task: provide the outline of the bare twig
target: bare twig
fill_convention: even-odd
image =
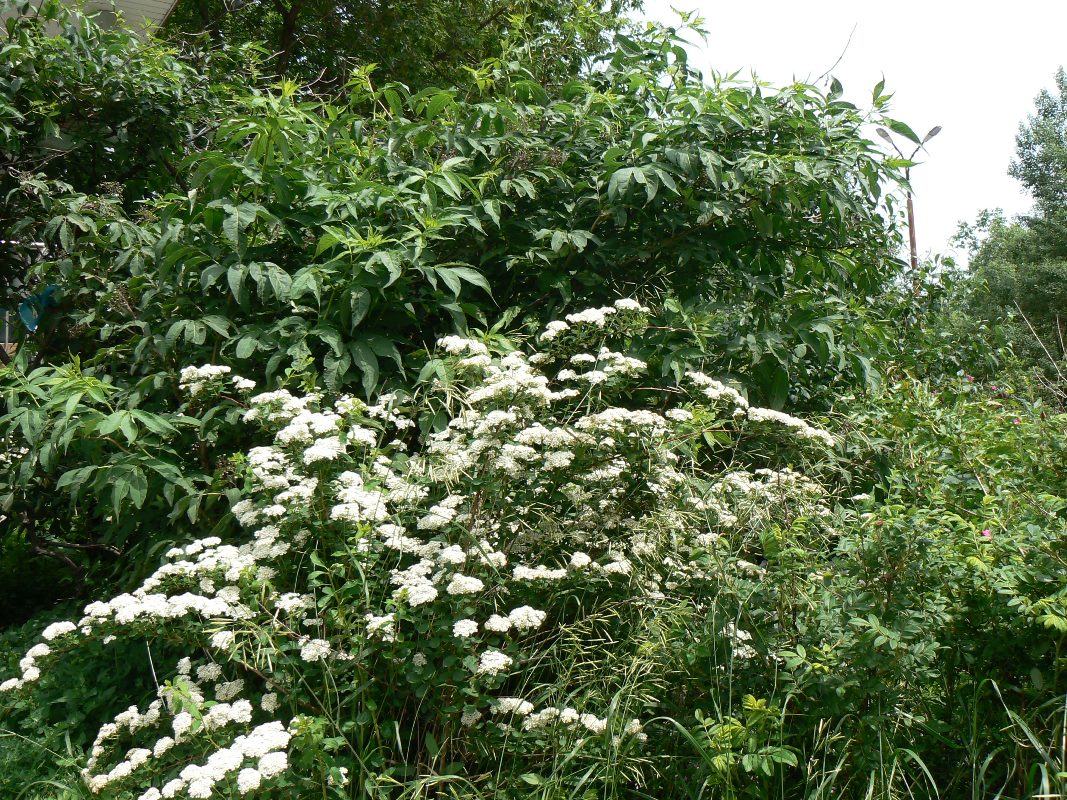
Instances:
[[[1014,304],[1024,322],[1039,345],[1051,362],[1061,382],[1067,382],[1062,372],[1056,359],[1053,357],[1019,305],[1017,300]]]
[[[858,27],[858,23],[855,23],[843,49],[835,62],[823,73],[814,81],[816,83],[829,76],[834,69],[840,64],[848,50],[854,35]]]

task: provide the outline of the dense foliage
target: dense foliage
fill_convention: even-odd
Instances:
[[[147,800],[176,797],[735,798],[1051,797],[1065,791],[1063,645],[1067,635],[1065,426],[1055,194],[1058,101],[1045,95],[1020,135],[1019,169],[1041,200],[1033,218],[1014,224],[988,214],[971,230],[972,271],[940,258],[906,275],[898,258],[895,182],[910,161],[885,157],[864,134],[871,122],[916,139],[889,111],[881,83],[867,111],[843,101],[839,85],[769,88],[695,74],[673,30],[613,33],[618,10],[529,3],[527,24],[502,15],[440,53],[432,37],[496,7],[426,3],[419,24],[399,31],[382,5],[375,38],[324,25],[325,7],[185,4],[160,44],[47,4],[39,18],[11,4],[0,56],[0,115],[6,290],[23,326],[16,355],[0,369],[0,615],[0,797]],[[178,33],[196,14],[212,35],[190,45]],[[323,82],[311,79],[328,47],[340,55]],[[291,36],[280,61],[266,59],[277,35]]]
[[[1067,75],[1062,68],[1055,77],[1056,93],[1044,89],[1035,99],[1035,112],[1021,125],[1017,140],[1017,155],[1009,172],[1020,180],[1035,202],[1031,213],[1009,222],[1000,211],[984,211],[973,224],[961,226],[959,241],[969,250],[973,276],[979,290],[973,293],[973,313],[1005,325],[1015,349],[1049,376],[1061,382],[1063,365],[1067,358],[1067,285],[1067,197],[1063,194],[1067,181]]]
[[[115,206],[133,214],[142,200],[179,187],[185,182],[178,171],[183,157],[202,142],[206,127],[215,118],[232,72],[240,66],[243,83],[254,77],[254,49],[202,52],[190,61],[179,59],[173,49],[141,41],[131,30],[103,27],[54,0],[37,5],[21,0],[6,0],[0,9],[4,23],[0,51],[0,193],[4,207],[0,249],[0,276],[5,306],[12,301],[11,281],[24,280],[27,268],[41,257],[41,245],[50,238],[70,245],[95,214]],[[68,218],[53,230],[44,230],[55,195],[81,198],[70,206]]]
[[[618,48],[580,79],[545,88],[530,70],[538,45],[518,45],[506,60],[487,63],[470,89],[409,91],[397,83],[377,87],[365,72],[338,101],[310,100],[295,84],[225,93],[217,85],[184,112],[205,122],[195,139],[185,139],[181,178],[127,201],[92,188],[47,185],[38,173],[22,176],[10,237],[34,242],[34,262],[23,276],[37,299],[53,291],[3,388],[8,414],[0,420],[5,439],[28,454],[0,479],[0,509],[22,525],[23,551],[64,563],[78,588],[86,571],[122,568],[223,519],[225,494],[234,488],[232,467],[209,454],[223,439],[243,436],[208,409],[203,418],[175,414],[175,375],[190,362],[230,365],[264,387],[315,373],[330,391],[402,386],[419,373],[436,338],[472,325],[535,326],[580,303],[608,302],[619,293],[658,296],[663,316],[641,354],[664,380],[676,381],[691,363],[741,379],[761,403],[824,402],[834,386],[874,381],[870,356],[880,333],[867,319],[862,299],[881,290],[893,273],[891,203],[882,186],[896,172],[860,131],[874,115],[800,83],[776,93],[721,81],[708,86],[690,69],[673,33],[655,28],[640,39],[618,37]],[[8,56],[20,67],[40,46],[64,54],[34,19],[15,26],[29,44]],[[110,37],[79,17],[62,35],[84,49]],[[158,71],[179,88],[196,72],[166,58]],[[144,540],[145,521],[164,517],[172,524]],[[130,36],[115,43],[142,53]]]
[[[543,34],[537,67],[541,81],[570,77],[580,67],[584,53],[601,51],[610,32],[626,25],[623,13],[636,5],[630,0],[591,3],[584,0],[525,0],[503,4],[480,0],[413,0],[385,3],[356,0],[328,3],[317,0],[254,0],[236,3],[219,0],[180,0],[166,21],[162,36],[172,40],[200,37],[231,44],[243,42],[261,42],[272,57],[269,69],[275,74],[303,81],[313,81],[319,89],[341,85],[360,67],[373,63],[382,83],[394,81],[412,86],[449,85],[469,81],[469,71],[488,59],[501,57],[508,39],[529,31]]]

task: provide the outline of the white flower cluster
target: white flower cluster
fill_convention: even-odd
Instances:
[[[481,579],[456,573],[446,587],[446,592],[450,595],[459,595],[474,594],[480,592],[485,588],[485,584]]]
[[[395,641],[396,637],[395,624],[395,616],[391,613],[383,615],[375,615],[369,612],[365,616],[367,634],[379,638],[385,642],[390,642]]]
[[[37,664],[37,660],[51,654],[51,648],[46,644],[40,643],[30,648],[19,662],[21,674],[20,678],[10,678],[0,684],[0,691],[12,691],[20,688],[39,679],[42,674]],[[56,623],[59,625],[71,623]]]
[[[730,642],[733,657],[742,660],[752,659],[758,655],[757,651],[747,643],[752,639],[752,635],[748,632],[738,628],[731,622],[726,625],[722,631],[722,635]]]
[[[533,712],[534,708],[533,704],[521,698],[515,697],[499,697],[492,705],[490,710],[495,714],[512,714],[522,717],[526,716]]]
[[[249,400],[250,407],[243,416],[246,421],[262,420],[268,422],[287,422],[319,402],[322,396],[313,393],[300,397],[295,396],[286,390],[278,390],[253,396]]]
[[[556,321],[548,323],[540,338],[541,342],[550,342],[572,327],[588,326],[599,329],[604,328],[608,323],[610,319],[621,312],[628,312],[632,314],[649,314],[649,309],[632,299],[624,298],[616,301],[612,306],[588,309],[575,313],[567,315],[566,322]]]
[[[101,727],[92,745],[90,758],[81,775],[92,794],[98,794],[117,783],[128,783],[137,772],[150,771],[153,761],[163,759],[173,748],[199,738],[217,741],[218,733],[228,726],[252,724],[253,708],[249,700],[233,698],[243,685],[241,680],[226,682],[215,688],[220,701],[207,707],[199,684],[190,677],[191,663],[187,657],[177,665],[182,684],[160,689],[161,698],[152,702],[144,712],[132,706]],[[175,778],[158,787],[148,787],[139,798],[210,797],[218,784],[236,772],[239,791],[244,794],[259,787],[261,781],[278,775],[287,768],[287,748],[292,734],[280,722],[272,721],[255,726],[246,733],[236,735],[228,745],[214,749],[203,764],[187,764]],[[123,758],[106,771],[96,771],[111,743],[144,730],[158,729],[169,718],[170,733],[159,737],[150,747],[135,747],[128,750]],[[198,678],[211,680],[219,676],[218,665],[208,664],[197,669]],[[200,725],[194,726],[194,714],[184,709],[170,716],[167,709],[179,703],[196,707]]]
[[[748,409],[749,405],[747,400],[735,389],[724,384],[702,373],[694,371],[688,371],[686,376],[705,398],[713,402],[724,400],[737,408]]]
[[[332,507],[330,514],[332,519],[353,522],[384,522],[388,517],[388,510],[385,495],[379,491],[367,488],[363,476],[356,472],[347,471],[338,476],[335,496],[338,503]]]
[[[489,650],[482,653],[477,663],[476,673],[480,675],[485,675],[494,676],[509,669],[513,663],[513,659],[506,654],[495,650]]]
[[[195,397],[214,381],[218,381],[231,372],[230,366],[204,365],[199,367],[185,367],[180,371],[179,380],[179,388],[188,393],[190,397]],[[238,392],[245,393],[249,392],[255,388],[255,382],[239,376],[231,377],[231,383]]]
[[[468,619],[462,619],[456,621],[453,625],[453,635],[457,638],[468,638],[477,634],[479,626],[476,621]]]
[[[733,415],[737,418],[743,418],[750,422],[759,423],[768,423],[789,431],[803,440],[818,442],[828,447],[834,447],[836,442],[833,436],[825,431],[814,427],[805,421],[786,413],[770,409],[750,406],[748,402],[738,391],[715,380],[700,372],[690,371],[685,374],[691,382],[705,397],[713,402],[724,400],[734,407]]]
[[[538,629],[543,625],[547,617],[546,612],[534,609],[529,606],[522,606],[512,610],[507,616],[496,614],[491,614],[484,624],[485,630],[497,633],[506,633],[514,629],[521,632]]]
[[[219,379],[232,371],[228,366],[204,365],[199,367],[187,366],[180,371],[179,380],[179,388],[194,397],[202,391],[210,381]]]
[[[751,422],[764,422],[784,427],[790,430],[802,439],[816,441],[828,447],[835,447],[836,441],[833,436],[824,430],[813,427],[805,421],[785,413],[769,409],[752,407],[747,410],[747,419]]]
[[[234,545],[211,536],[167,552],[167,561],[135,591],[86,606],[83,620],[49,626],[44,639],[174,628],[198,630],[196,645],[216,659],[195,669],[183,658],[170,694],[141,714],[135,709],[100,731],[85,778],[95,793],[129,777],[180,744],[214,748],[206,757],[184,752],[179,776],[143,795],[150,800],[179,796],[210,797],[224,779],[250,795],[286,768],[290,728],[253,718],[279,710],[281,687],[312,680],[333,674],[358,657],[368,670],[404,668],[433,681],[442,665],[463,660],[481,697],[469,699],[459,722],[479,730],[511,725],[504,715],[521,719],[520,734],[560,725],[597,736],[644,736],[636,719],[626,724],[566,707],[537,710],[529,700],[483,693],[517,680],[513,674],[554,637],[545,625],[568,625],[574,592],[595,592],[637,608],[664,598],[663,590],[702,580],[705,590],[722,576],[706,566],[712,551],[741,530],[790,505],[820,507],[820,487],[791,470],[728,472],[696,479],[682,447],[676,447],[710,403],[726,401],[749,422],[772,424],[807,441],[833,438],[787,415],[750,407],[738,391],[695,372],[681,398],[694,410],[609,406],[601,393],[557,388],[557,380],[584,380],[589,385],[645,373],[644,362],[603,346],[595,353],[567,354],[565,338],[546,360],[516,352],[497,358],[479,340],[448,336],[439,345],[453,360],[468,361],[460,412],[417,453],[399,453],[388,437],[410,426],[395,396],[383,396],[374,406],[346,397],[324,409],[320,395],[296,396],[283,390],[253,396],[244,418],[274,433],[273,443],[247,452],[251,493],[231,510],[250,535]],[[572,328],[592,331],[608,342],[615,319],[648,311],[631,300],[581,313],[546,329],[542,342]],[[293,565],[322,562],[368,590],[350,593],[340,614],[306,582],[307,571]],[[169,721],[169,732],[149,746],[131,749],[110,769],[99,766],[120,738]],[[40,676],[38,661],[54,656],[48,644],[38,644],[21,661],[22,676],[0,684],[0,690],[17,689]],[[224,676],[226,665],[241,664],[254,652],[278,666],[268,680],[254,670]],[[731,631],[736,657],[749,657],[744,632]],[[572,377],[546,366],[565,358]],[[226,727],[242,729],[229,743],[219,734]],[[219,377],[190,371],[190,381]],[[277,649],[258,654],[266,639]]]
[[[609,729],[609,720],[589,713],[580,713],[576,709],[568,707],[561,708],[549,707],[532,714],[532,708],[523,710],[525,718],[522,723],[522,730],[535,732],[542,729],[558,726],[574,729],[583,729],[595,735],[602,735]],[[643,731],[643,727],[639,719],[631,719],[622,729],[622,734],[612,737],[613,746],[617,747],[621,744],[623,736],[634,738],[638,742],[647,742],[647,735]]]
[[[532,731],[555,725],[561,725],[567,727],[581,727],[594,734],[603,734],[607,729],[609,720],[587,713],[580,713],[575,709],[568,707],[562,708],[548,707],[540,711],[527,715],[522,724],[522,728],[527,731]]]
[[[51,641],[62,636],[73,632],[77,630],[77,626],[73,622],[67,621],[61,621],[49,625],[43,630],[41,635],[44,640]]]
[[[488,354],[488,349],[484,344],[475,340],[453,335],[444,337],[437,342],[441,348],[451,355],[467,355],[476,356]]]
[[[312,639],[308,638],[301,644],[300,655],[301,659],[306,662],[312,662],[324,660],[331,654],[331,648],[329,642],[322,639]]]
[[[602,347],[597,356],[586,353],[581,353],[571,357],[570,361],[572,365],[594,364],[596,368],[581,372],[568,368],[560,371],[555,378],[559,381],[585,382],[593,386],[606,383],[615,378],[636,376],[644,373],[648,366],[645,362]]]
[[[278,445],[288,445],[294,443],[309,443],[317,437],[336,433],[342,421],[342,417],[334,412],[314,412],[305,410],[298,413],[276,434],[275,440]]]

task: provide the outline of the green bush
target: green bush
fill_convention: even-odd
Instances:
[[[166,553],[166,562],[137,591],[87,605],[83,620],[53,624],[0,688],[18,699],[38,684],[54,687],[51,666],[90,642],[143,641],[152,654],[160,698],[118,713],[93,741],[84,777],[91,791],[113,797],[233,794],[270,790],[272,796],[406,796],[432,785],[455,796],[510,796],[524,793],[626,796],[632,789],[677,783],[695,767],[711,782],[732,782],[736,771],[770,776],[797,762],[793,751],[761,741],[777,732],[764,703],[744,700],[746,724],[762,749],[724,767],[705,766],[686,744],[696,734],[656,718],[667,715],[719,741],[718,722],[679,713],[696,706],[713,713],[723,687],[699,682],[709,666],[767,659],[763,641],[749,643],[749,612],[739,600],[763,568],[741,557],[763,549],[751,534],[785,503],[798,521],[827,514],[818,484],[759,453],[791,453],[798,467],[834,444],[832,436],[794,417],[749,405],[737,391],[699,373],[690,373],[681,392],[648,394],[638,407],[616,406],[642,380],[646,364],[605,344],[626,344],[647,327],[646,310],[631,300],[549,325],[539,353],[492,356],[483,342],[453,336],[441,340],[440,376],[422,388],[423,402],[444,410],[450,423],[411,453],[407,433],[415,423],[400,396],[384,396],[377,405],[276,391],[252,397],[245,419],[273,432],[273,444],[249,450],[246,494],[232,511],[253,536],[228,543],[212,536]],[[225,394],[231,377],[225,368],[205,366],[184,371],[184,389],[197,398]],[[676,648],[680,627],[709,650],[688,665]],[[745,452],[752,468],[737,463],[732,451]],[[692,470],[696,458],[715,469]]]

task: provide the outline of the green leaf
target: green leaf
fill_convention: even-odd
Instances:
[[[359,340],[349,344],[349,350],[354,364],[361,370],[363,387],[366,395],[370,396],[377,385],[379,377],[379,368],[377,355],[365,340]]]
[[[245,202],[235,206],[226,201],[222,205],[225,211],[225,215],[222,228],[225,237],[237,250],[241,250],[241,233],[256,220],[258,212],[265,209],[257,204]]]
[[[317,303],[321,304],[321,276],[317,270],[310,268],[305,268],[298,271],[292,280],[289,290],[289,298],[294,301],[298,300],[310,292],[314,297]]]
[[[258,348],[258,342],[256,338],[252,336],[244,336],[238,342],[235,351],[235,356],[239,359],[245,359],[251,356]]]
[[[773,371],[771,383],[768,387],[768,405],[773,409],[781,409],[785,404],[787,399],[790,386],[789,374],[784,368],[778,367]]]
[[[292,280],[290,276],[287,272],[277,265],[272,263],[265,264],[267,272],[267,276],[273,293],[278,300],[284,302],[288,302],[290,298],[290,293],[292,285]]]
[[[436,276],[440,278],[453,293],[454,297],[458,298],[462,289],[462,283],[458,275],[456,275],[453,268],[443,267],[439,267],[432,271]]]
[[[483,289],[487,294],[492,295],[491,287],[488,282],[482,274],[470,267],[457,266],[449,268],[451,272],[463,281],[471,284]]]
[[[609,201],[611,200],[618,199],[626,194],[631,186],[637,183],[645,184],[645,175],[640,169],[632,167],[626,167],[618,170],[611,175],[608,184],[607,193]]]
[[[228,337],[231,325],[229,320],[219,315],[209,315],[202,318],[201,322],[206,325],[222,337]]]
[[[440,92],[432,97],[426,106],[425,115],[427,119],[433,119],[445,108],[453,102],[454,98],[453,94],[449,92]]]
[[[123,417],[127,412],[123,411],[116,411],[106,416],[96,427],[96,433],[102,436],[107,436],[117,431],[122,423]]]
[[[387,288],[402,276],[402,263],[400,254],[392,251],[380,251],[373,256],[370,263],[378,262],[385,266],[388,274],[388,280],[383,288]]]
[[[361,288],[353,291],[350,298],[351,314],[350,329],[355,330],[366,316],[371,306],[371,296],[369,291]]]
[[[122,416],[119,427],[120,430],[126,438],[127,443],[131,444],[137,439],[138,431],[131,413],[132,412],[126,411],[119,412]]]
[[[336,355],[341,355],[345,349],[343,341],[338,331],[324,324],[321,324],[312,329],[311,335],[315,336],[327,344]]]
[[[177,434],[178,430],[163,416],[147,412],[137,409],[133,409],[129,413],[148,430],[159,435],[170,435]]]
[[[921,140],[913,130],[909,126],[902,122],[884,117],[880,122],[892,131],[902,136],[915,144],[921,144]]]
[[[228,284],[234,299],[240,302],[243,283],[248,271],[247,265],[237,264],[227,269],[227,278]]]
[[[400,118],[404,116],[404,104],[399,94],[394,88],[386,87],[382,93],[393,116]]]

